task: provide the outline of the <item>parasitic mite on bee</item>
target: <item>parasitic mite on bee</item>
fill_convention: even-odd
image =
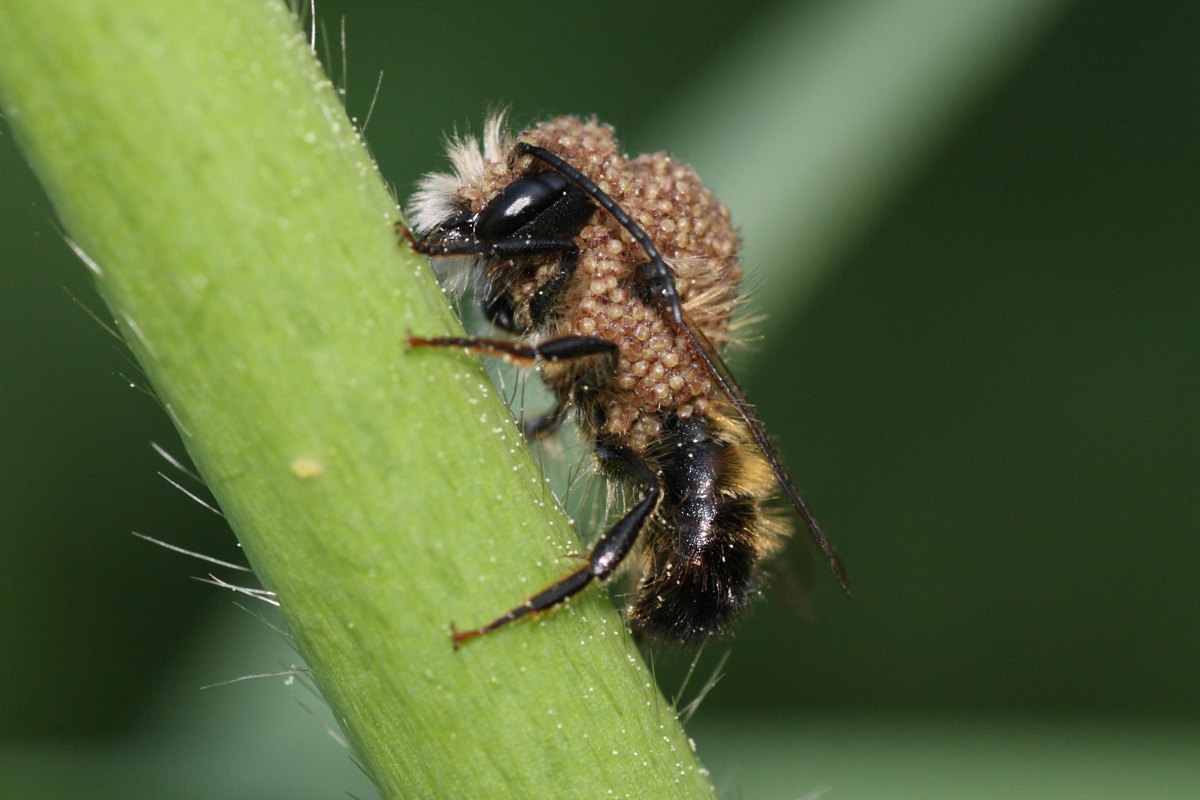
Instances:
[[[447,150],[453,171],[424,176],[410,206],[412,231],[405,230],[415,250],[430,257],[465,257],[479,284],[484,317],[512,338],[409,337],[409,346],[459,348],[538,369],[555,402],[546,413],[524,425],[529,440],[550,433],[572,415],[593,449],[597,472],[633,491],[636,500],[596,541],[580,567],[484,626],[452,633],[456,645],[563,602],[593,582],[605,580],[628,559],[637,565],[637,591],[627,616],[633,631],[668,640],[691,641],[718,635],[760,591],[762,562],[780,548],[790,526],[767,506],[782,489],[845,590],[845,571],[742,391],[721,359],[740,284],[739,237],[728,212],[690,167],[661,152],[630,158],[621,153],[610,126],[563,115],[511,135],[501,114],[487,120],[481,142],[469,138],[452,140]]]

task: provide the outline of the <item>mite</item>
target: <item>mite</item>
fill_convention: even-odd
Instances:
[[[549,434],[571,415],[594,448],[597,471],[631,489],[637,501],[597,540],[580,567],[485,626],[452,633],[456,645],[553,606],[610,575],[628,558],[636,561],[640,578],[627,619],[636,633],[686,642],[724,633],[731,619],[761,591],[761,563],[781,546],[788,525],[765,509],[781,487],[845,589],[844,570],[742,392],[721,359],[740,282],[739,239],[727,212],[689,167],[660,152],[629,159],[619,151],[611,127],[563,116],[511,136],[499,115],[487,121],[481,145],[469,137],[449,143],[453,174],[429,174],[421,182],[411,205],[413,248],[431,257],[466,257],[479,283],[484,316],[511,338],[409,338],[410,347],[455,347],[536,368],[557,401],[546,414],[525,424],[527,439]]]

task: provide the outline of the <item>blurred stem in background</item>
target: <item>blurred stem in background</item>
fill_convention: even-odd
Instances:
[[[784,8],[761,24],[680,101],[668,108],[645,139],[664,143],[695,166],[706,182],[731,209],[747,243],[743,254],[753,283],[767,288],[753,300],[755,310],[778,318],[796,307],[841,253],[979,97],[1027,54],[1071,0],[873,0],[853,3],[813,3]]]

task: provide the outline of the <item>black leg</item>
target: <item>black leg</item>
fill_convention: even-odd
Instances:
[[[550,310],[557,301],[573,276],[578,258],[578,248],[572,246],[571,251],[564,251],[555,273],[536,289],[529,303],[529,312],[532,325],[536,327],[542,326],[546,319]]]
[[[558,402],[555,406],[545,413],[537,417],[527,420],[522,427],[524,438],[528,441],[534,441],[552,434],[560,428],[567,416],[568,406],[566,402]]]
[[[562,256],[554,274],[536,289],[530,301],[529,311],[532,325],[539,326],[544,322],[549,311],[573,276],[580,250],[573,240],[565,239],[520,237],[489,241],[474,239],[439,239],[440,231],[415,239],[408,228],[401,229],[398,222],[397,228],[408,241],[416,252],[435,257],[462,255],[483,255],[493,258],[517,258],[530,255],[559,252]],[[490,299],[485,301],[484,310],[491,318],[495,319]],[[512,330],[511,323],[503,316],[499,319],[501,327]]]
[[[409,235],[414,250],[425,255],[438,257],[460,255],[483,255],[492,258],[505,259],[556,252],[561,253],[561,258],[553,275],[537,288],[529,302],[529,314],[533,326],[540,326],[545,320],[550,310],[572,278],[579,255],[579,248],[573,241],[564,239],[522,237],[490,241],[463,239],[444,240],[430,235],[416,241]],[[485,314],[490,310],[485,302]]]
[[[517,321],[514,301],[511,294],[503,290],[499,290],[493,285],[489,290],[489,294],[484,297],[480,305],[485,317],[495,326],[509,333],[519,333],[521,327]]]
[[[460,632],[452,626],[452,638],[456,646],[528,615],[549,609],[581,591],[594,580],[602,580],[610,576],[632,549],[643,526],[656,509],[661,493],[661,481],[643,458],[630,448],[599,441],[596,447],[596,454],[602,471],[606,474],[635,482],[644,489],[644,498],[627,513],[595,544],[588,556],[586,565],[556,582],[500,617],[481,627]]]
[[[436,257],[460,255],[484,255],[495,258],[514,258],[529,255],[558,252],[570,254],[573,259],[578,256],[578,247],[573,241],[564,239],[518,238],[485,241],[473,239],[451,239],[439,240],[434,237],[425,237],[412,241],[413,249],[422,254]]]
[[[536,346],[527,345],[518,341],[475,337],[448,337],[426,338],[409,336],[407,342],[410,347],[442,347],[463,348],[477,354],[498,357],[529,367],[539,361],[550,363],[593,356],[607,356],[615,363],[619,348],[612,342],[598,337],[568,336],[550,340]]]

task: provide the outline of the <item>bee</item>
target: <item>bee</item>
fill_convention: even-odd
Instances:
[[[684,642],[723,634],[731,620],[760,593],[762,561],[780,548],[789,528],[780,517],[765,510],[781,487],[845,590],[847,575],[758,418],[718,353],[726,343],[740,280],[739,238],[726,209],[688,166],[661,152],[630,158],[621,153],[610,126],[563,115],[514,135],[507,133],[502,114],[488,119],[481,144],[470,138],[451,141],[448,154],[454,173],[425,175],[411,203],[412,232],[405,231],[415,250],[430,257],[466,257],[481,286],[481,306],[486,319],[513,338],[409,337],[409,346],[459,348],[537,369],[556,402],[548,412],[524,425],[527,439],[549,434],[571,415],[593,447],[598,472],[636,492],[636,502],[596,541],[580,567],[484,626],[452,633],[456,645],[558,605],[596,581],[603,581],[634,553],[640,578],[627,618],[635,633]]]

